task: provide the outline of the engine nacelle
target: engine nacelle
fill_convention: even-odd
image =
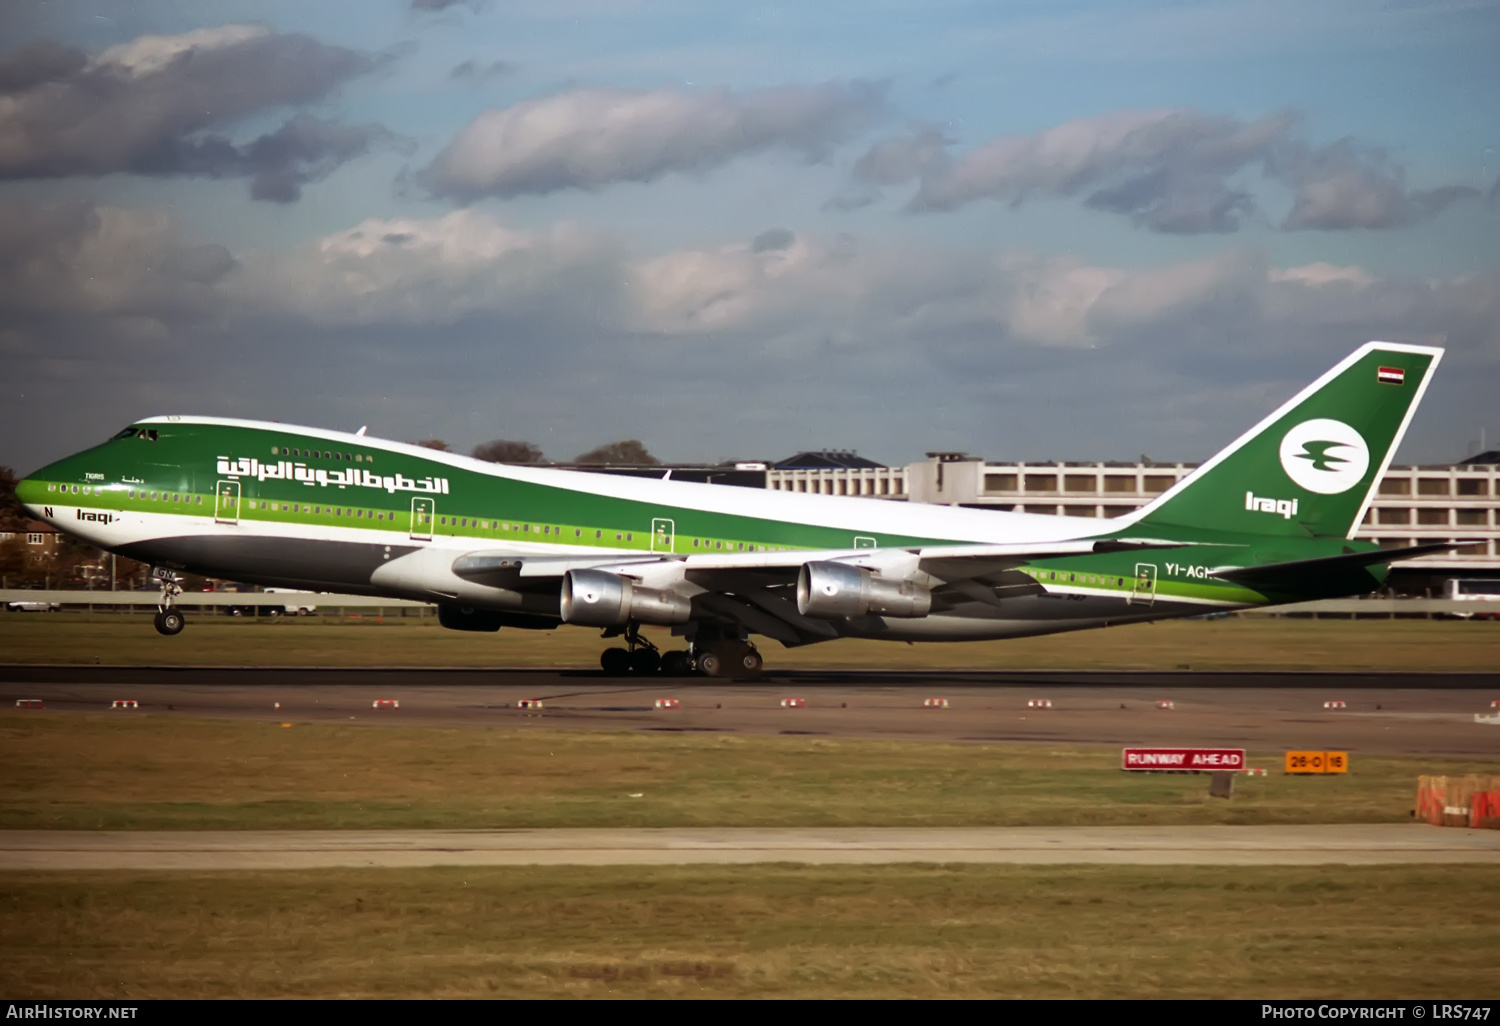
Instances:
[[[919,618],[927,616],[931,609],[931,593],[910,581],[883,579],[865,569],[838,562],[811,562],[803,565],[799,574],[797,589],[797,608],[803,616],[826,619],[859,617],[870,614],[904,618]]]
[[[569,570],[563,577],[560,601],[561,619],[570,624],[601,627],[621,625],[633,620],[645,624],[666,625],[686,623],[691,617],[691,603],[689,598],[674,592],[641,587],[627,578],[615,574],[593,570]]]

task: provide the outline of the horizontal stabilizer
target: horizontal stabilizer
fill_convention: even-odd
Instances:
[[[1210,576],[1257,589],[1293,585],[1311,578],[1347,573],[1371,566],[1441,551],[1449,551],[1471,543],[1467,541],[1437,542],[1399,548],[1347,553],[1335,556],[1243,567],[1220,568],[1210,571]]]

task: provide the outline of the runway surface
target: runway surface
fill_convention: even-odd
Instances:
[[[864,684],[918,687],[1054,687],[1058,686],[1253,689],[1270,688],[1326,690],[1371,689],[1491,690],[1500,687],[1500,668],[1493,672],[1264,671],[972,669],[890,670],[876,668],[829,670],[768,670],[756,684],[763,686],[795,685],[809,688],[842,687]],[[545,690],[581,685],[634,682],[636,678],[606,678],[599,670],[516,668],[416,668],[112,666],[0,664],[0,682],[142,684],[198,683],[209,677],[218,683],[243,686],[305,684],[363,686],[374,683],[391,686],[442,684],[454,686],[514,686]],[[657,678],[649,679],[659,686],[726,687],[727,683],[696,678]]]
[[[9,709],[20,699],[41,698],[47,707],[41,714],[108,711],[116,699],[137,701],[140,714],[378,725],[807,735],[975,743],[1041,743],[1079,745],[1192,745],[1242,747],[1256,753],[1278,753],[1287,749],[1344,750],[1359,754],[1500,758],[1500,725],[1475,722],[1500,696],[1500,675],[1214,673],[933,671],[781,673],[753,683],[716,682],[697,678],[610,679],[594,672],[501,671],[41,667],[0,667],[0,702]],[[520,700],[541,700],[543,709],[518,710]],[[924,708],[925,699],[947,699],[948,708]],[[656,709],[656,700],[676,699],[678,708]],[[379,700],[399,701],[400,709],[372,707]],[[801,708],[782,708],[782,699],[803,699]],[[1051,709],[1028,708],[1028,702],[1050,700]],[[1328,701],[1344,702],[1342,709],[1324,709]]]
[[[1325,865],[1500,863],[1500,832],[1385,824],[1317,826],[1037,827],[1009,828],[790,828],[604,829],[484,831],[87,832],[47,831],[0,832],[0,870],[251,870],[365,867],[744,864],[769,862],[869,864],[912,863],[1106,864],[1121,865]]]

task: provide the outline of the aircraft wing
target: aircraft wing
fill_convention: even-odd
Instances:
[[[1436,552],[1449,551],[1474,542],[1468,541],[1426,543],[1400,548],[1346,553],[1334,556],[1244,567],[1221,567],[1209,571],[1211,576],[1261,590],[1293,587],[1312,579],[1324,579],[1333,575],[1358,573],[1367,567]]]
[[[534,554],[491,550],[466,553],[452,561],[451,573],[467,582],[523,592],[542,592],[556,588],[567,571],[588,570],[618,575],[645,587],[675,591],[690,598],[694,616],[730,621],[793,647],[839,636],[831,623],[799,613],[794,587],[805,563],[841,563],[871,571],[887,579],[909,581],[931,592],[935,612],[975,601],[998,606],[1004,598],[1041,592],[1043,587],[1017,569],[1037,560],[1115,551],[1181,548],[1186,543],[1149,539],[1086,539],[1014,544],[976,544],[881,548],[687,554],[638,554],[604,553],[594,556]]]
[[[1191,543],[1144,539],[1089,539],[1017,544],[972,544],[941,546],[689,554],[602,554],[595,556],[533,554],[514,551],[477,551],[459,556],[451,566],[456,575],[473,580],[497,574],[523,581],[559,578],[571,569],[592,569],[639,579],[686,576],[707,585],[722,572],[726,581],[741,580],[746,574],[794,581],[803,564],[811,562],[841,562],[887,573],[897,569],[921,572],[944,582],[976,578],[1021,567],[1037,560],[1120,551],[1179,548]]]

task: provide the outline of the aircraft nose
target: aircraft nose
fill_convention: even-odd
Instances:
[[[60,486],[56,483],[60,480],[66,480],[61,463],[53,463],[41,468],[17,482],[15,492],[17,499],[30,514],[38,519],[49,520],[54,519],[47,515],[49,488],[53,490],[51,494],[52,502],[56,502],[59,496],[54,492]]]

